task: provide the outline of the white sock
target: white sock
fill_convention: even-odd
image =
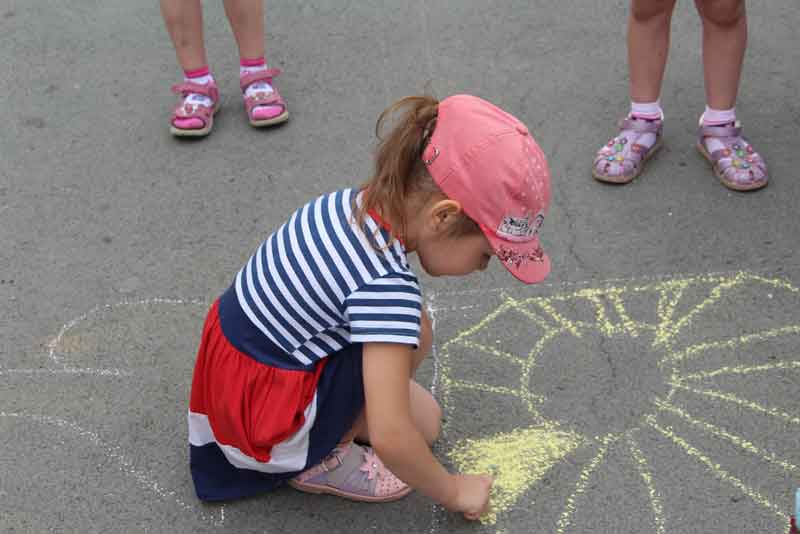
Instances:
[[[245,96],[250,97],[259,92],[266,93],[268,94],[274,92],[272,86],[266,81],[262,80],[250,84],[245,91]],[[252,66],[244,66],[240,65],[240,78],[248,74],[269,69],[266,63],[262,65]]]
[[[718,110],[706,106],[705,111],[701,117],[701,121],[704,126],[721,126],[736,122],[735,107],[725,110]],[[715,138],[706,137],[704,142],[706,146],[706,150],[710,153],[725,148],[725,146],[722,142]]]
[[[629,116],[635,118],[652,120],[663,119],[663,111],[660,105],[660,101],[657,100],[653,102],[631,102],[631,106]]]
[[[184,99],[184,103],[189,103],[195,105],[200,105],[208,107],[212,107],[213,103],[212,99],[204,95],[196,93],[191,93]],[[185,76],[184,81],[203,85],[213,81],[213,77],[210,73],[205,75],[191,78]]]
[[[731,123],[736,121],[735,107],[725,110],[718,110],[706,106],[705,110],[702,116],[702,121],[705,126],[717,126]]]
[[[663,119],[663,111],[658,100],[654,102],[631,102],[631,106],[629,114],[629,118],[643,120],[656,120]],[[656,141],[656,135],[653,133],[640,133],[630,130],[623,130],[623,134],[628,140],[628,144],[626,147],[626,151],[630,150],[631,143],[637,135],[636,143],[644,146],[648,148],[652,147]]]

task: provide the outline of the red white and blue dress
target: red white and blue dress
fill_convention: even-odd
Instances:
[[[351,188],[320,197],[297,210],[286,223],[264,241],[236,277],[230,288],[213,304],[206,319],[193,376],[188,417],[191,471],[198,497],[204,500],[225,500],[265,492],[317,463],[333,450],[364,407],[361,361],[363,342],[393,342],[417,346],[420,332],[421,298],[418,280],[410,269],[403,246],[396,240],[388,246],[389,234],[374,217],[366,216],[363,229],[355,225],[353,207],[363,194]]]

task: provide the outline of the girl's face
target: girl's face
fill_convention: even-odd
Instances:
[[[454,237],[442,235],[423,240],[418,243],[417,252],[422,267],[430,276],[462,276],[477,271],[485,270],[494,253],[487,239],[483,233]]]

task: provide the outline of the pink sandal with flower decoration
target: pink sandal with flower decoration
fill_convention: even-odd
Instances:
[[[662,147],[663,120],[652,120],[638,119],[629,117],[620,121],[619,126],[621,132],[625,130],[634,131],[634,136],[630,143],[630,149],[626,150],[629,139],[624,135],[619,134],[598,151],[593,163],[592,174],[595,179],[605,182],[623,184],[631,182],[644,170],[644,164]],[[656,138],[655,143],[650,147],[636,142],[645,133],[653,133]]]
[[[290,486],[300,491],[317,494],[330,494],[361,502],[386,502],[398,500],[412,491],[411,487],[404,483],[387,469],[371,447],[362,446],[350,442],[338,446],[319,464],[305,471],[288,482]]]
[[[219,90],[213,81],[206,84],[200,84],[192,82],[186,82],[172,86],[172,92],[181,94],[181,101],[173,112],[170,122],[172,135],[197,137],[209,135],[213,126],[213,118],[219,107]],[[187,101],[187,97],[192,94],[198,94],[210,98],[213,103],[213,107]]]
[[[240,86],[243,94],[246,110],[250,124],[255,127],[260,127],[274,125],[285,122],[289,119],[289,113],[286,104],[273,83],[273,79],[281,73],[280,69],[274,68],[253,72],[240,77]],[[268,83],[272,88],[272,92],[264,91],[258,91],[250,96],[246,96],[245,92],[250,85],[262,81]]]
[[[702,126],[702,118],[698,134],[697,150],[710,162],[714,173],[723,184],[730,189],[738,191],[746,191],[764,188],[768,182],[768,177],[766,164],[763,159],[741,135],[742,127],[738,121],[732,126]],[[709,153],[707,146],[707,138],[713,138],[725,146]]]

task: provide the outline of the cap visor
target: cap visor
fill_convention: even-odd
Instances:
[[[545,279],[549,273],[551,268],[550,258],[542,252],[538,253],[541,249],[538,237],[529,242],[512,242],[501,239],[495,235],[485,233],[487,238],[503,266],[517,279],[527,284],[539,283]],[[500,258],[509,255],[507,251],[512,251],[511,257],[504,261]]]

